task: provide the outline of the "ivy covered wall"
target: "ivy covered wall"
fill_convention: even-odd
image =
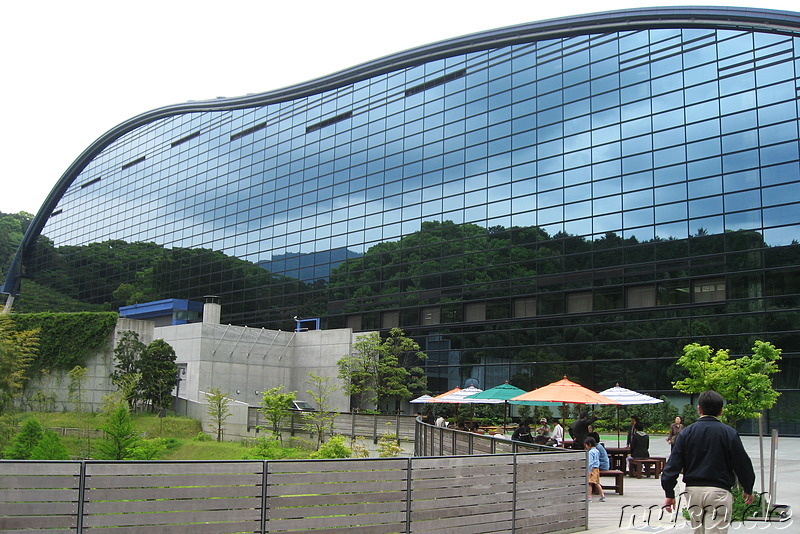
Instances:
[[[20,331],[38,329],[40,344],[38,354],[28,371],[28,377],[40,370],[68,371],[77,365],[85,366],[89,357],[109,344],[113,331],[118,319],[118,314],[114,312],[81,312],[79,313],[47,313],[13,314],[12,319],[15,329]]]

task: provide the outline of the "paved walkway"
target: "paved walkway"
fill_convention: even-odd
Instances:
[[[589,532],[596,534],[608,534],[624,532],[683,532],[690,533],[691,529],[681,516],[674,522],[675,517],[661,513],[664,497],[659,479],[647,478],[638,479],[626,477],[623,497],[611,491],[606,492],[607,502],[599,502],[596,497],[589,506]],[[775,504],[790,505],[790,514],[795,510],[800,510],[800,438],[779,438],[776,454],[776,481]],[[795,524],[790,516],[787,521],[770,523],[750,522],[733,524],[729,530],[731,534],[739,532],[800,532],[800,520]],[[743,437],[743,443],[753,462],[757,477],[755,491],[762,492],[759,458],[759,441],[757,437]],[[650,452],[654,456],[668,456],[669,448],[663,437],[652,436]],[[768,436],[763,441],[764,455],[764,491],[769,490],[769,476],[770,440]]]

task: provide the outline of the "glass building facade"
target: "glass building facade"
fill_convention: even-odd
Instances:
[[[293,330],[295,317],[320,319],[321,328],[351,327],[356,331],[403,329],[422,344],[430,390],[440,392],[474,378],[488,388],[506,380],[528,390],[566,375],[598,390],[619,384],[656,394],[672,391],[671,382],[683,376],[673,363],[684,345],[694,341],[747,354],[757,339],[768,340],[785,351],[776,385],[784,395],[769,415],[771,425],[793,434],[800,415],[790,407],[800,401],[800,161],[797,96],[800,89],[800,14],[740,9],[684,8],[637,10],[555,20],[488,32],[414,50],[295,88],[238,99],[171,106],[137,117],[99,139],[61,178],[27,235],[4,289],[13,294],[28,278],[86,302],[119,306],[141,299],[222,297],[224,323]]]

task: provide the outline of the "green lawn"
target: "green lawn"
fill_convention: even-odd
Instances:
[[[244,458],[248,448],[243,442],[215,442],[212,437],[209,441],[199,441],[195,439],[201,431],[200,421],[185,417],[166,417],[160,418],[153,414],[136,414],[132,416],[136,427],[147,439],[160,438],[169,439],[175,446],[167,450],[159,459],[170,460],[231,460]],[[103,416],[97,413],[83,414],[68,412],[25,412],[17,415],[20,422],[32,417],[37,418],[45,428],[59,429],[81,429],[68,431],[66,436],[62,436],[62,441],[72,457],[79,458],[86,456],[87,451],[93,451],[98,437],[87,438],[84,431],[87,427],[92,430],[98,429],[103,423]]]

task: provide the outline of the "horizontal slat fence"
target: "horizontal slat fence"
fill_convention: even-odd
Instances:
[[[574,532],[587,528],[585,493],[585,457],[584,453],[531,448],[515,442],[455,431],[444,431],[420,423],[417,433],[424,446],[439,452],[422,457],[325,460],[300,460],[193,462],[125,462],[79,461],[49,462],[0,460],[0,533],[24,532],[114,534],[150,533],[171,534],[312,532],[319,534],[359,534],[452,532],[465,533],[525,533]],[[470,455],[446,455],[446,450],[473,451]],[[495,454],[473,454],[488,449]]]
[[[415,433],[415,417],[406,415],[388,415],[341,412],[336,414],[333,425],[333,433],[350,437],[363,437],[375,442],[386,433],[395,434],[398,440],[407,441],[413,441]],[[301,412],[293,412],[291,417],[285,420],[283,431],[291,434],[308,432],[306,419]],[[259,427],[268,427],[269,425],[257,406],[249,406],[248,411],[248,428],[253,429]]]
[[[27,532],[45,531],[49,533],[58,532],[76,532],[78,528],[79,509],[78,504],[81,499],[81,464],[76,462],[24,462],[2,461],[0,465],[0,532],[28,531]]]

